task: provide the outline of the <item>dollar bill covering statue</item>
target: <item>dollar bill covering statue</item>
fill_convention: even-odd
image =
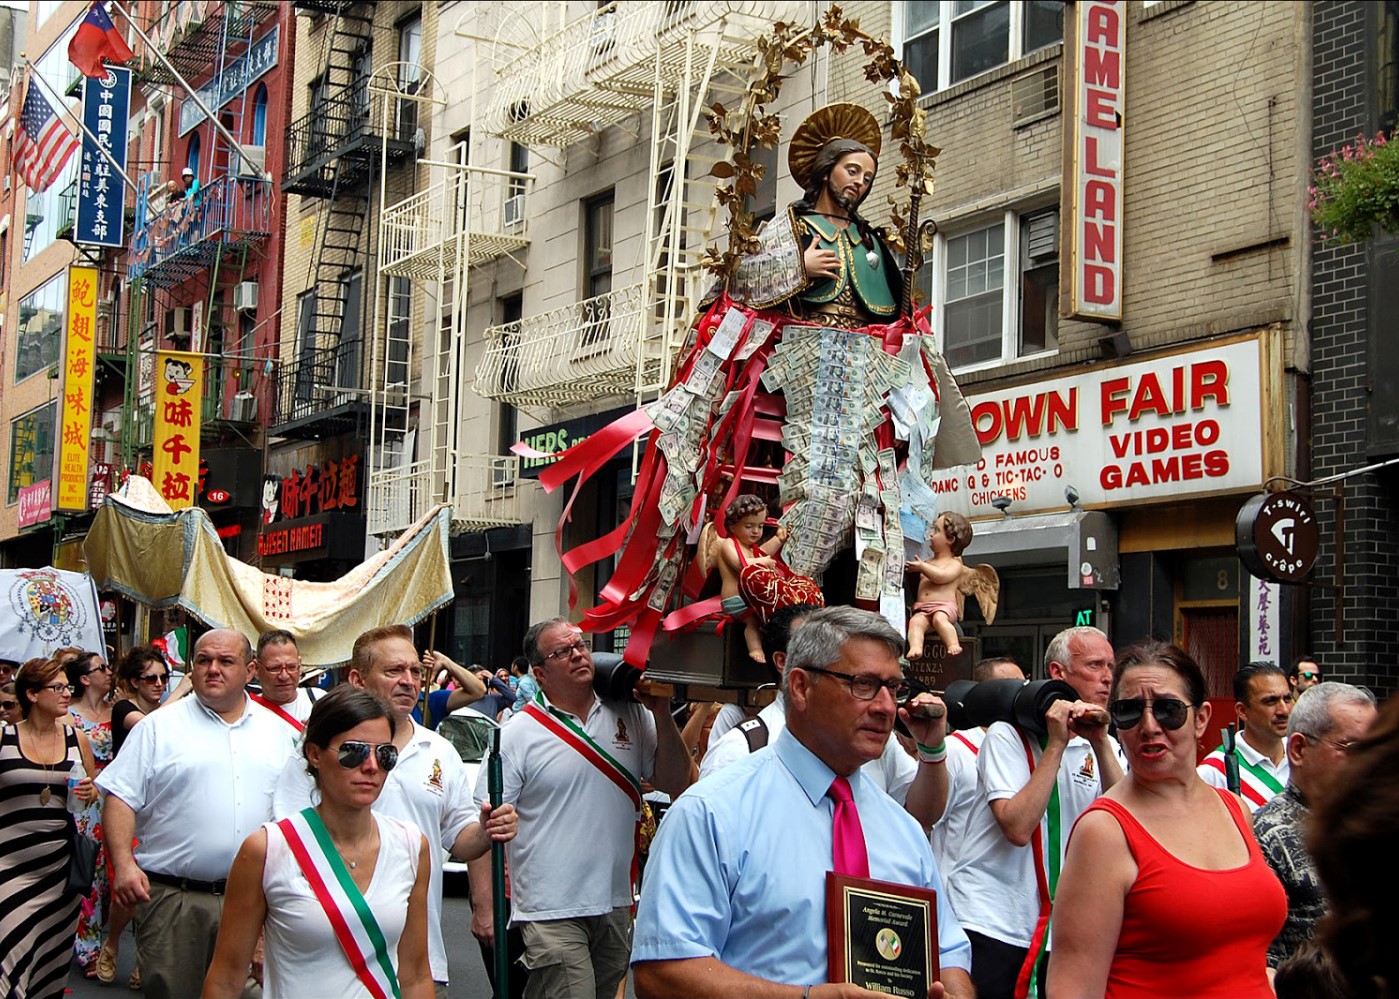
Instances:
[[[569,573],[615,553],[618,562],[597,606],[586,612],[583,627],[595,631],[630,628],[626,659],[642,666],[657,630],[682,628],[720,611],[718,598],[696,601],[704,580],[694,561],[694,543],[707,519],[742,493],[776,486],[786,541],[780,557],[795,573],[818,579],[838,552],[853,545],[857,559],[854,599],[876,606],[902,627],[905,530],[921,540],[938,507],[930,485],[933,471],[978,461],[981,453],[967,406],[934,342],[926,311],[912,315],[897,262],[879,232],[858,213],[876,176],[882,136],[872,114],[855,104],[832,104],[808,116],[790,140],[788,168],[805,193],[758,233],[759,245],[710,296],[677,365],[675,383],[660,399],[571,449],[540,478],[549,489],[576,475],[583,480],[644,431],[650,434],[629,518],[612,533],[562,554]]]

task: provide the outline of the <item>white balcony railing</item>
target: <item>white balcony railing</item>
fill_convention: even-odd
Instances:
[[[425,189],[386,209],[381,219],[381,268],[385,273],[422,280],[450,279],[459,268],[473,266],[517,251],[529,245],[528,223],[524,213],[530,175],[470,166],[454,167],[440,164],[431,166],[435,176]]]
[[[464,454],[456,456],[456,487],[451,499],[453,532],[472,532],[523,523],[518,457],[511,455]]]
[[[667,87],[682,83],[696,70],[694,52],[704,59],[717,47],[716,64],[720,69],[744,66],[753,59],[755,38],[771,31],[772,22],[810,19],[809,3],[793,0],[651,0],[647,2],[612,2],[548,35],[540,43],[500,67],[485,110],[488,129],[517,141],[564,146],[649,106],[658,80]]]
[[[455,487],[449,499],[453,533],[469,532],[522,523],[517,456],[466,454],[457,456],[455,462]],[[426,513],[441,498],[440,477],[427,459],[410,464],[371,472],[368,485],[368,531],[375,536],[400,533]]]
[[[657,379],[661,361],[661,332],[658,323],[647,323],[644,285],[638,284],[484,331],[487,349],[476,370],[475,391],[484,397],[521,406],[556,406],[634,393],[638,384],[649,386]]]
[[[395,534],[405,529],[426,513],[437,501],[437,491],[430,462],[420,461],[407,465],[371,470],[367,484],[367,532],[372,535]]]

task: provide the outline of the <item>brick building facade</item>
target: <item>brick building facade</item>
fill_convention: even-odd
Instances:
[[[1310,324],[1312,350],[1310,478],[1324,479],[1394,458],[1399,452],[1399,359],[1388,320],[1399,292],[1399,234],[1356,245],[1315,244],[1310,266],[1312,301]],[[1312,596],[1311,630],[1313,650],[1330,675],[1393,690],[1398,680],[1393,662],[1394,623],[1399,614],[1399,472],[1392,466],[1336,482],[1344,499],[1341,552],[1335,544],[1338,502],[1317,494],[1322,545],[1314,579],[1320,583],[1334,580],[1338,556],[1342,561],[1344,590],[1338,615],[1336,590],[1318,586]],[[1399,3],[1319,2],[1312,8],[1311,152],[1317,159],[1356,139],[1395,128],[1399,109]]]

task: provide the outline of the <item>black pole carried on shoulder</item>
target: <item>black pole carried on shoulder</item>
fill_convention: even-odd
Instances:
[[[509,960],[506,936],[508,919],[506,891],[505,848],[503,842],[491,841],[491,854],[493,920],[494,994],[496,999],[509,999]],[[503,794],[503,773],[500,752],[500,730],[497,726],[492,732],[491,750],[487,761],[489,800],[493,811],[501,805]]]

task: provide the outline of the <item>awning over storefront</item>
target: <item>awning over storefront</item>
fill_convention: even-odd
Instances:
[[[973,538],[962,557],[968,563],[985,562],[1000,568],[1040,565],[1064,565],[1070,589],[1117,589],[1120,583],[1117,529],[1112,517],[1104,511],[1071,510],[1057,513],[1005,517],[998,520],[973,521]]]

